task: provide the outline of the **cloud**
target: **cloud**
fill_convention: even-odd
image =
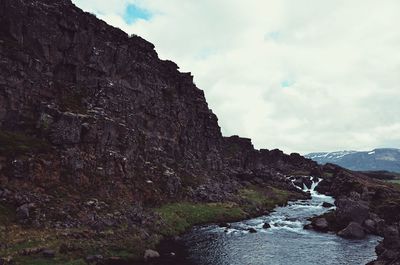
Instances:
[[[398,30],[400,1],[395,0],[377,1],[373,0],[335,1],[307,0],[298,1],[284,0],[250,0],[246,1],[232,0],[168,0],[118,0],[114,1],[98,0],[74,0],[75,4],[87,11],[93,12],[109,23],[130,33],[135,33],[154,43],[161,58],[170,59],[178,63],[182,70],[193,72],[197,86],[204,90],[210,107],[217,115],[224,134],[229,135],[236,134],[252,138],[256,148],[280,148],[287,152],[333,151],[346,149],[367,150],[377,147],[400,147],[400,73],[400,34]],[[129,24],[123,18],[128,5],[133,5],[152,14],[146,19],[138,19]]]

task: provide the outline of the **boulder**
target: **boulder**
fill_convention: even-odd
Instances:
[[[375,247],[375,251],[378,256],[382,254],[386,249],[385,248],[383,242],[379,242],[379,244]]]
[[[400,248],[400,243],[399,228],[396,226],[392,225],[385,228],[384,233],[384,238],[383,243],[385,248],[388,249],[395,249]]]
[[[41,252],[43,256],[49,258],[53,258],[55,255],[55,251],[50,249],[45,249]]]
[[[315,230],[324,232],[327,231],[328,231],[329,227],[327,220],[324,218],[317,218],[312,221],[312,226]]]
[[[338,232],[338,235],[344,238],[353,239],[360,239],[364,238],[366,234],[365,234],[364,230],[360,224],[356,222],[351,222],[346,228]]]
[[[267,229],[271,228],[271,225],[268,223],[264,223],[263,228],[263,229]]]
[[[160,255],[157,251],[149,249],[147,249],[146,251],[145,249],[144,258],[146,261],[150,259],[159,258],[160,256]]]
[[[351,222],[355,222],[361,225],[369,216],[369,207],[367,202],[359,200],[358,201],[348,198],[340,198],[335,203],[337,207],[336,212],[336,217],[338,224],[345,225]]]
[[[367,232],[371,234],[376,234],[376,225],[375,221],[371,220],[372,219],[368,219],[364,221],[363,227],[365,228],[366,232]]]
[[[303,179],[302,178],[298,178],[294,180],[293,183],[295,185],[301,188],[303,188]]]
[[[30,214],[29,208],[30,208],[29,204],[24,204],[20,206],[16,209],[16,218],[20,221],[21,221],[25,220],[29,218]]]
[[[311,189],[313,183],[312,179],[308,177],[304,177],[303,180],[303,184],[309,189]]]

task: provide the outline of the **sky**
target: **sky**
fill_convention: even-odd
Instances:
[[[204,91],[209,106],[217,116],[224,135],[238,135],[251,138],[256,148],[278,148],[287,152],[297,152],[304,154],[315,151],[366,150],[382,147],[400,148],[400,15],[400,0],[245,0],[113,0],[72,0],[76,5],[130,34],[136,34],[153,43],[160,58],[172,60],[178,64],[181,72],[191,72],[198,87]]]

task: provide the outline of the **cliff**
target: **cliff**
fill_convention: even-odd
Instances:
[[[209,109],[202,90],[196,87],[190,73],[180,73],[175,63],[159,59],[153,45],[138,36],[130,36],[76,7],[68,0],[0,0],[0,220],[4,229],[0,236],[10,243],[1,253],[12,256],[21,254],[16,250],[22,239],[12,236],[30,232],[30,241],[36,240],[38,236],[57,241],[50,247],[57,247],[60,253],[72,252],[79,257],[87,253],[87,245],[110,256],[117,255],[113,250],[125,248],[136,249],[129,244],[150,244],[159,240],[159,235],[166,235],[158,228],[168,222],[163,206],[183,201],[215,208],[215,202],[225,210],[232,210],[232,204],[238,207],[231,219],[243,218],[253,214],[259,214],[273,206],[270,202],[283,203],[290,198],[306,196],[292,187],[285,176],[292,174],[320,174],[320,168],[316,163],[297,154],[287,155],[278,150],[255,150],[249,139],[222,136],[216,115]],[[267,203],[252,205],[250,194],[262,195],[272,199]],[[214,218],[197,220],[192,224],[216,220]],[[85,238],[83,243],[70,241]],[[104,237],[102,246],[95,245]],[[254,191],[254,184],[262,190]],[[12,226],[16,233],[8,233]],[[105,234],[111,228],[112,234]],[[127,236],[127,228],[132,238]]]

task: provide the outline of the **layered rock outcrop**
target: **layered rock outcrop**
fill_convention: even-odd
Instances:
[[[100,211],[108,212],[112,208],[122,208],[126,219],[137,219],[144,207],[182,199],[200,201],[222,201],[230,197],[237,187],[237,181],[272,181],[283,174],[319,172],[318,164],[297,154],[287,155],[278,150],[255,150],[250,140],[236,136],[223,137],[215,114],[209,109],[202,90],[196,87],[191,73],[180,73],[175,63],[159,59],[153,45],[138,36],[130,36],[76,7],[68,0],[0,0],[0,9],[0,196],[18,208],[18,218],[21,223],[42,224],[47,220],[59,222],[69,226],[92,222]]]

